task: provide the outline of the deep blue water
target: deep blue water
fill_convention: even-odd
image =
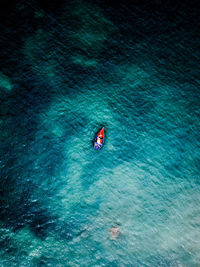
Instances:
[[[8,3],[1,8],[0,69],[0,247],[0,266],[160,266],[200,266],[200,138],[199,131],[200,99],[199,86],[200,38],[198,34],[199,24],[198,9],[190,3],[167,2],[157,1],[150,3],[141,2],[129,4],[125,0],[118,4],[108,1],[53,1],[48,4],[33,0]],[[104,148],[100,151],[93,150],[93,141],[96,133],[103,125],[105,129],[106,138]],[[111,233],[112,227],[119,227],[118,236],[114,239]]]

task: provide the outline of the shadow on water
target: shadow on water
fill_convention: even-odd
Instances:
[[[1,113],[4,117],[4,124],[9,128],[8,138],[2,143],[0,152],[1,156],[1,167],[0,190],[1,194],[0,199],[0,215],[1,219],[7,226],[11,227],[14,231],[20,229],[28,224],[35,235],[43,239],[46,235],[47,231],[53,226],[48,223],[54,219],[45,209],[40,201],[36,202],[33,201],[33,193],[38,190],[34,183],[30,183],[30,174],[33,167],[33,159],[31,159],[31,150],[35,134],[37,132],[38,116],[46,106],[50,103],[52,96],[49,90],[49,86],[43,82],[37,83],[33,74],[29,78],[19,81],[17,86],[15,86],[14,91],[10,96],[1,103]],[[52,166],[57,167],[58,161],[62,159],[59,156],[55,165],[55,158],[49,158],[51,169],[48,168],[50,176],[53,172]],[[23,70],[18,66],[18,73]]]
[[[3,221],[5,225],[9,227],[14,231],[16,231],[28,225],[30,226],[30,228],[37,237],[44,239],[48,230],[54,225],[55,217],[48,212],[43,206],[43,204],[38,201],[33,201],[32,194],[33,190],[37,190],[34,185],[26,181],[22,181],[22,185],[16,179],[14,182],[12,175],[6,178],[0,180],[0,191],[1,195],[0,202],[0,213],[1,221]],[[17,177],[14,178],[18,179]]]

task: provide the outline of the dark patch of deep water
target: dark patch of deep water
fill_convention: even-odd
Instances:
[[[199,218],[200,210],[197,204],[200,200],[199,175],[200,142],[199,131],[199,108],[200,104],[199,83],[199,65],[200,59],[198,30],[200,26],[198,12],[195,4],[166,1],[140,2],[129,3],[123,0],[120,4],[110,1],[52,1],[48,4],[44,1],[21,1],[13,2],[1,1],[0,15],[1,23],[0,58],[0,251],[0,266],[83,266],[198,266],[200,262],[199,235],[200,231]],[[94,151],[92,141],[97,131],[104,124],[106,131],[106,141],[102,151]],[[120,227],[119,235],[116,240],[110,240],[110,229],[116,225]]]

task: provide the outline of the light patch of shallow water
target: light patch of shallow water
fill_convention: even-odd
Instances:
[[[4,90],[9,91],[11,91],[13,86],[11,82],[10,78],[1,72],[0,73],[0,88],[1,86]]]
[[[78,141],[80,148],[85,143],[94,138],[94,132],[92,132],[92,126],[100,127],[99,126],[102,122],[102,118],[104,123],[111,125],[117,121],[117,118],[114,118],[112,112],[107,102],[107,97],[103,90],[101,93],[101,87],[98,85],[95,91],[93,87],[88,91],[77,95],[61,96],[54,100],[48,108],[40,117],[41,123],[49,133],[50,132],[58,137],[64,136],[66,128],[70,129],[73,133],[80,137]],[[86,123],[84,132],[79,132],[79,123],[83,124]],[[65,141],[68,142],[68,140]]]
[[[77,56],[73,56],[72,59],[73,63],[81,65],[88,67],[93,67],[97,65],[98,63],[98,61],[96,59],[92,58],[91,59],[83,56],[81,55],[75,55]]]
[[[113,32],[114,28],[113,24],[106,18],[101,10],[96,8],[94,4],[87,3],[82,1],[75,1],[66,6],[66,10],[63,15],[63,19],[66,20],[70,14],[73,18],[71,21],[71,23],[73,30],[70,35],[73,42],[76,41],[79,47],[86,49],[88,53],[90,48],[99,50],[98,49],[102,47],[103,43],[109,36]],[[69,6],[71,8],[69,11]]]
[[[191,188],[191,193],[187,193],[187,198],[183,194],[175,193],[182,188],[182,184],[173,183],[167,184],[158,179],[158,175],[150,175],[148,171],[144,171],[136,166],[125,163],[117,167],[109,171],[104,170],[104,173],[100,174],[101,178],[90,189],[89,194],[86,195],[88,202],[92,201],[96,198],[102,197],[103,201],[99,208],[98,214],[90,226],[90,230],[94,233],[93,237],[96,242],[100,242],[104,244],[104,249],[109,255],[113,255],[109,239],[109,230],[114,225],[120,226],[120,235],[118,241],[118,245],[122,247],[125,241],[126,243],[125,247],[121,248],[123,257],[136,254],[141,256],[148,255],[174,253],[182,247],[190,254],[195,256],[198,263],[199,250],[197,245],[199,237],[199,231],[195,224],[198,223],[198,218],[192,218],[192,213],[197,214],[197,210],[194,209],[196,200],[196,195]],[[165,200],[165,195],[175,195],[172,199]],[[148,181],[145,181],[145,177],[148,177]],[[112,256],[117,259],[118,255]],[[191,220],[188,220],[188,215]],[[155,215],[153,210],[155,208]]]
[[[40,78],[41,76],[46,79],[47,79],[48,82],[53,85],[61,83],[60,82],[60,73],[59,68],[60,70],[60,65],[58,57],[56,53],[56,49],[52,46],[48,45],[55,40],[54,35],[53,33],[50,33],[46,31],[41,28],[42,29],[39,29],[30,36],[25,40],[23,50],[25,57],[30,64],[32,69],[36,75],[37,74]]]
[[[74,47],[71,57],[72,61],[76,64],[87,67],[95,67],[98,63],[98,57],[104,47],[105,41],[109,40],[116,30],[116,28],[112,22],[106,17],[103,11],[98,8],[93,4],[80,1],[74,1],[66,5],[61,20],[65,22],[70,20],[70,32],[63,32],[63,42],[68,46],[69,44]]]

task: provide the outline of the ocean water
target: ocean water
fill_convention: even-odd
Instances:
[[[199,21],[197,8],[190,3],[175,3],[162,1],[130,3],[123,1],[119,4],[109,1],[53,1],[48,4],[43,1],[25,1],[21,0],[1,7],[0,70],[0,256],[0,266],[117,266],[172,267],[200,266],[200,121],[200,78]],[[105,127],[105,143],[102,151],[95,151],[92,146],[96,132],[103,126]],[[119,227],[119,235],[114,240],[110,232],[113,227]]]

